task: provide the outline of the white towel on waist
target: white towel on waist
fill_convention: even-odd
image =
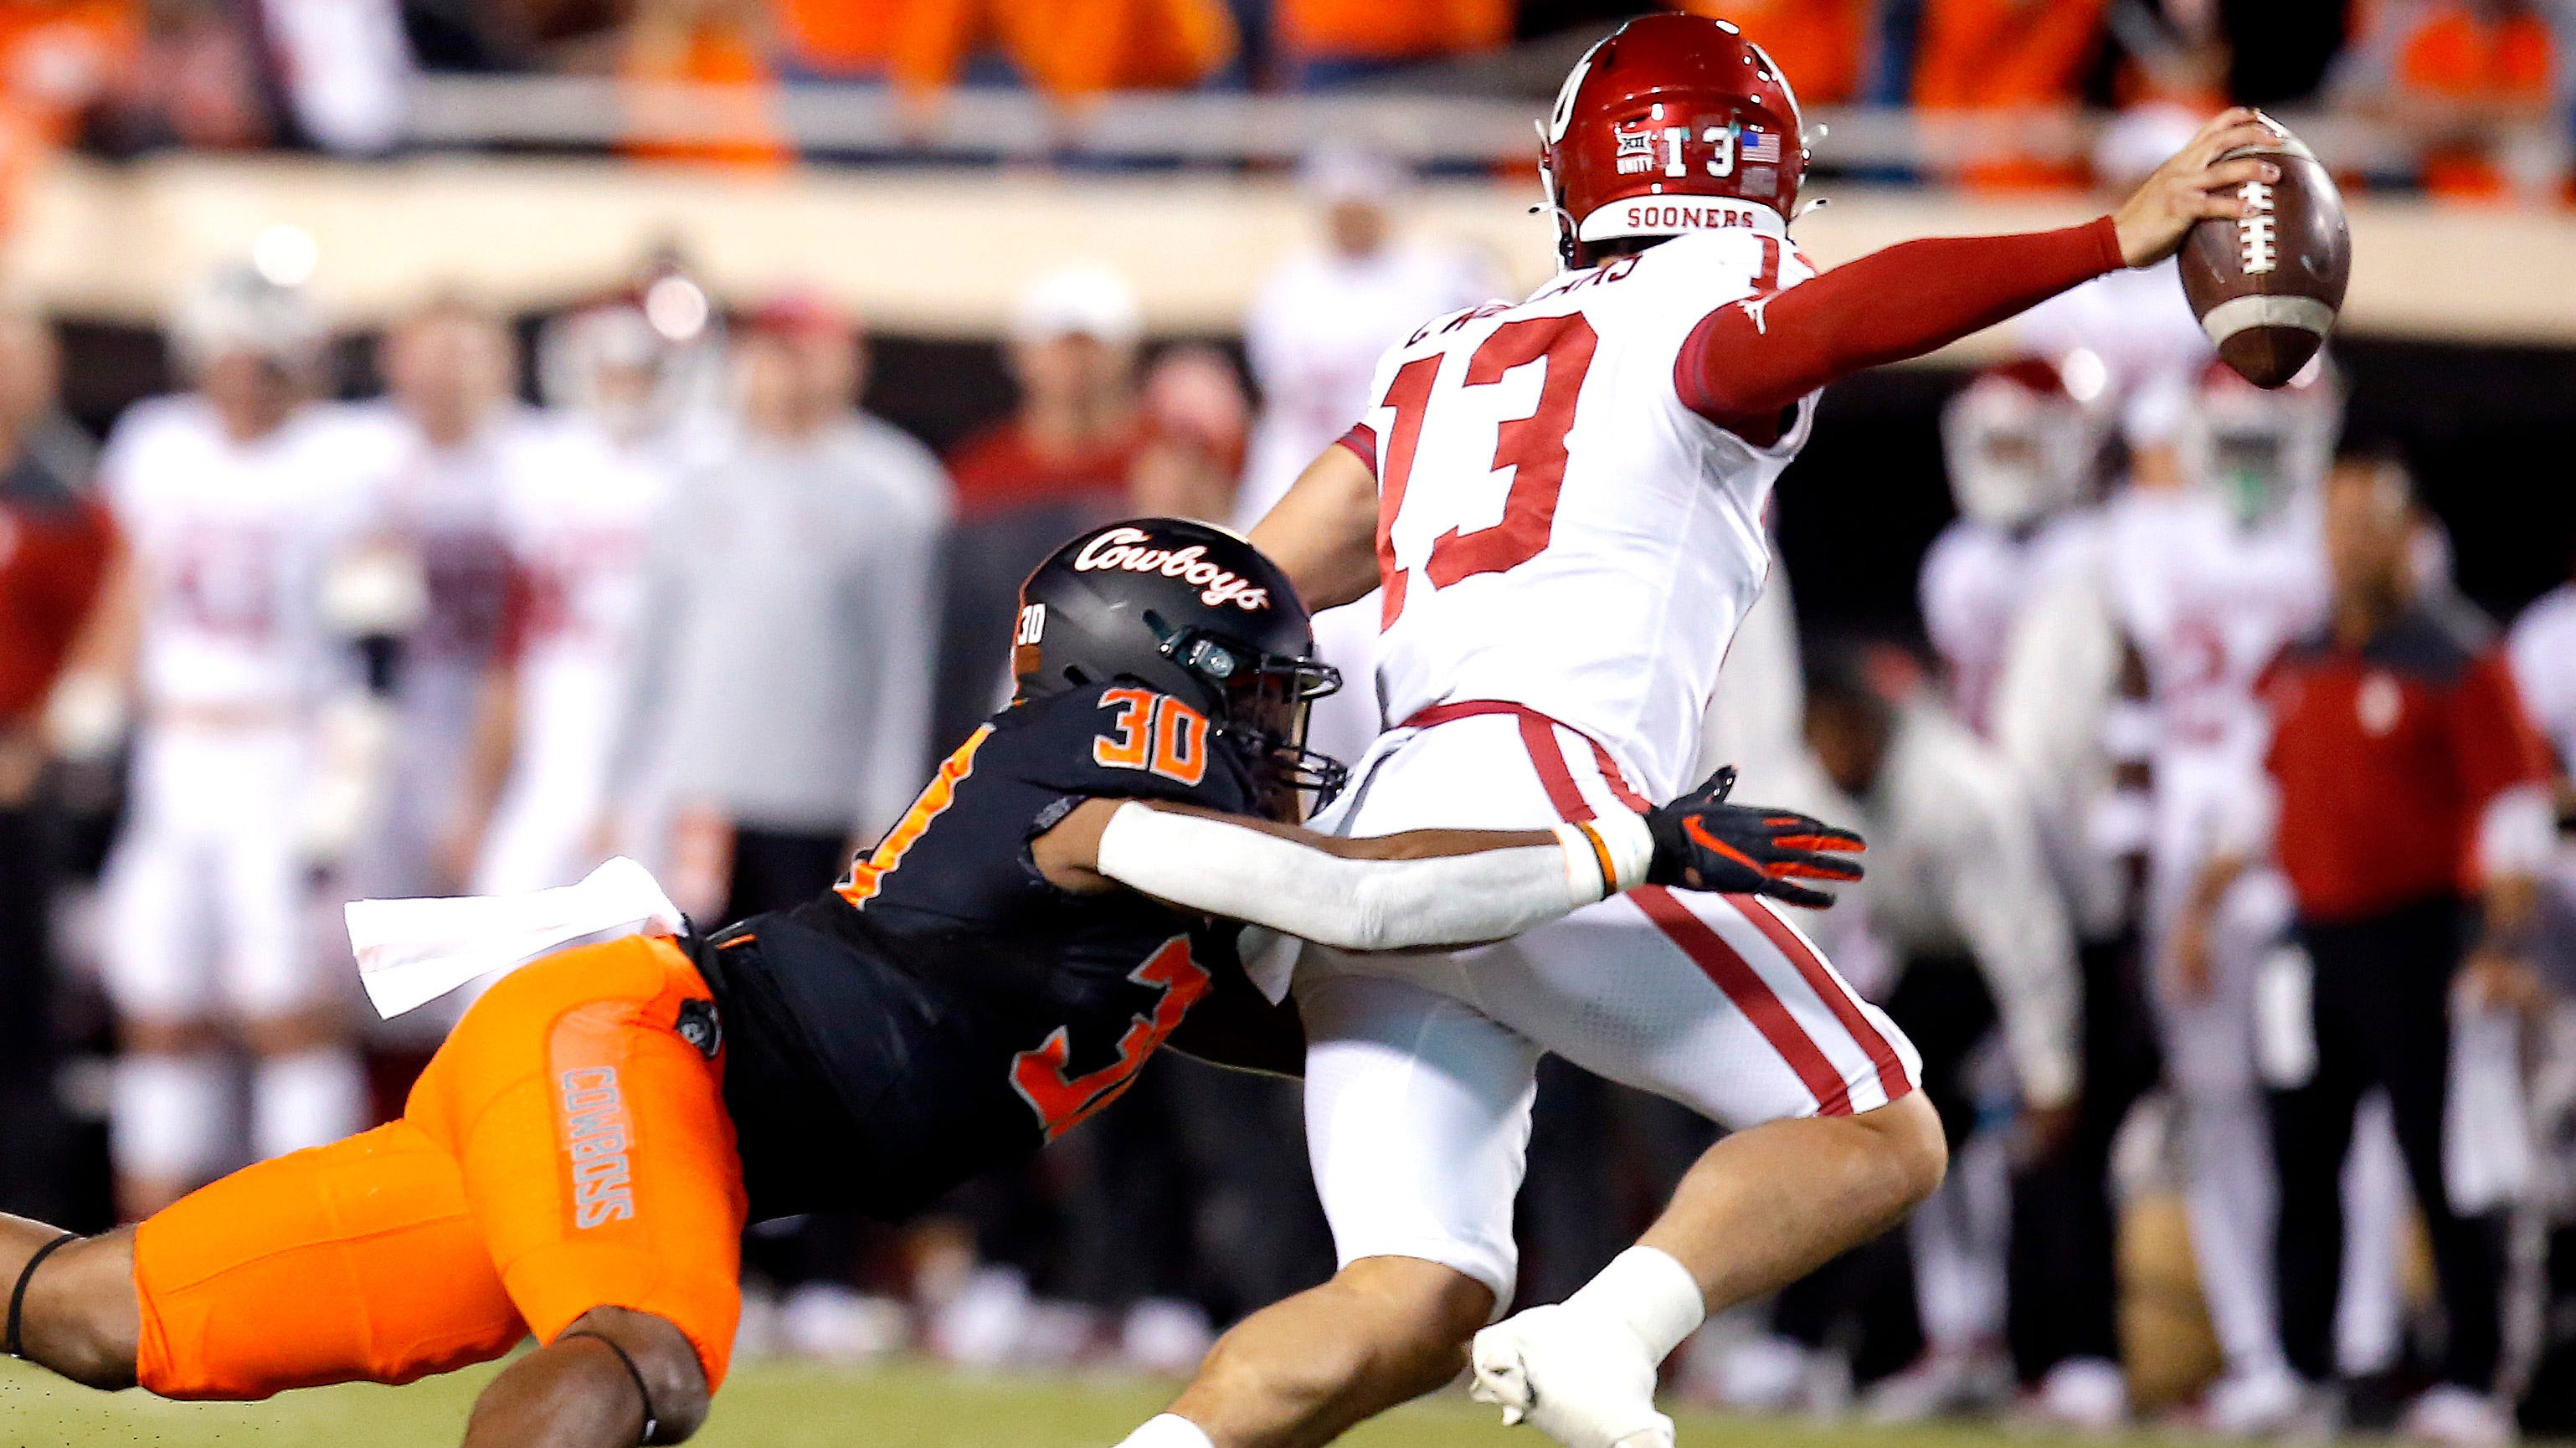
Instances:
[[[511,895],[356,901],[345,906],[347,928],[366,992],[381,1016],[389,1020],[486,974],[517,967],[577,941],[633,934],[675,935],[685,928],[684,918],[646,868],[630,858],[609,859],[576,885]]]

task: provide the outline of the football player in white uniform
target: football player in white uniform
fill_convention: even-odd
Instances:
[[[325,330],[301,299],[246,270],[224,273],[195,294],[173,321],[172,343],[194,391],[138,402],[119,419],[101,461],[102,486],[130,548],[106,606],[124,642],[104,649],[108,673],[132,689],[138,720],[127,823],[106,876],[105,977],[122,1022],[112,1141],[121,1213],[135,1219],[167,1204],[221,1167],[229,1091],[217,1051],[231,1032],[253,1053],[251,1147],[264,1157],[335,1139],[357,1127],[364,1089],[335,993],[298,937],[304,878],[298,815],[307,782],[307,730],[334,663],[319,611],[320,577],[354,520],[360,488],[348,464],[347,422],[309,399]]]
[[[1984,372],[1948,402],[1941,418],[1947,476],[1959,513],[1927,549],[1917,586],[1926,632],[1946,667],[1948,695],[1957,714],[1981,733],[1989,732],[1990,709],[2012,631],[2042,580],[2074,561],[2084,522],[2068,516],[2090,493],[2103,436],[2102,417],[2070,390],[2064,367],[2043,358],[2028,358]]]
[[[2270,1271],[2271,1164],[2253,1050],[2255,962],[2287,923],[2288,899],[2276,874],[2248,874],[2219,908],[2213,950],[2176,949],[2175,921],[2258,769],[2267,727],[2253,687],[2280,647],[2322,615],[2327,589],[2316,497],[2340,427],[2340,386],[2322,364],[2282,393],[2261,393],[2218,364],[2207,370],[2176,434],[2179,479],[2161,486],[2145,473],[2103,509],[2096,578],[2069,585],[2098,590],[2103,611],[2143,673],[2146,744],[2145,874],[2141,926],[2170,1086],[2181,1108],[2195,1261],[2228,1370],[2205,1400],[2210,1427],[2251,1433],[2279,1427],[2303,1410],[2278,1344]]]
[[[1427,322],[1383,359],[1364,423],[1312,465],[1255,535],[1321,607],[1383,587],[1378,681],[1389,730],[1322,824],[1370,837],[1419,823],[1549,825],[1607,814],[1683,787],[1725,647],[1770,564],[1761,518],[1771,485],[1807,436],[1815,391],[1838,376],[1937,347],[2090,277],[2170,255],[2194,219],[2239,214],[2229,188],[2269,168],[2219,155],[2261,134],[2248,111],[2223,114],[2114,215],[2050,234],[1912,242],[1817,276],[1787,236],[1806,153],[1796,101],[1769,57],[1721,21],[1663,13],[1633,20],[1578,62],[1543,129],[1547,174],[1569,270],[1519,304],[1492,304]],[[1138,1448],[1321,1443],[1370,1413],[1445,1382],[1473,1358],[1479,1394],[1573,1446],[1669,1444],[1672,1425],[1652,1405],[1657,1365],[1708,1310],[1774,1287],[1894,1222],[1940,1182],[1945,1152],[1910,1048],[1769,902],[1650,892],[1478,951],[1378,960],[1310,951],[1293,981],[1310,1042],[1305,1073],[1312,1161],[1343,1266],[1332,1282],[1261,1312],[1228,1334],[1178,1401],[1128,1440]],[[1657,1225],[1572,1298],[1478,1332],[1514,1290],[1512,1219],[1537,1058],[1546,1051],[1739,1128],[1695,1165]]]
[[[609,760],[643,603],[649,528],[673,487],[667,447],[653,403],[662,386],[662,343],[638,308],[609,304],[573,314],[549,327],[541,370],[560,415],[531,445],[516,452],[506,476],[501,520],[515,576],[506,650],[489,680],[474,787],[485,800],[497,793],[475,865],[475,893],[511,893],[571,884],[600,860]]]
[[[390,681],[391,733],[382,810],[349,866],[351,893],[381,898],[453,893],[464,886],[472,864],[467,782],[483,681],[499,648],[512,575],[502,519],[510,479],[533,466],[543,430],[513,396],[515,361],[509,338],[496,319],[461,301],[437,298],[396,323],[381,348],[389,395],[358,410],[368,430],[371,546],[401,559],[418,579],[419,608],[399,634]]]

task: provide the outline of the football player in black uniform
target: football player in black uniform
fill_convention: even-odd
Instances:
[[[693,940],[629,938],[554,953],[504,978],[474,1005],[416,1086],[401,1121],[228,1176],[134,1227],[87,1239],[0,1217],[0,1284],[12,1284],[4,1347],[82,1382],[190,1398],[260,1398],[287,1387],[360,1379],[395,1383],[499,1356],[531,1332],[544,1344],[491,1382],[467,1426],[468,1445],[607,1445],[681,1441],[697,1426],[724,1374],[739,1310],[736,1247],[744,1221],[831,1206],[902,1216],[972,1173],[1039,1147],[1110,1103],[1165,1041],[1232,1063],[1296,1071],[1303,1054],[1292,1006],[1274,1005],[1246,979],[1235,939],[1244,922],[1361,951],[1496,940],[1644,882],[1825,900],[1797,880],[1857,878],[1857,838],[1797,815],[1725,805],[1726,775],[1666,808],[1538,832],[1428,832],[1346,841],[1298,829],[1304,797],[1337,788],[1342,768],[1301,745],[1306,706],[1339,682],[1313,654],[1306,613],[1274,565],[1234,535],[1193,523],[1146,518],[1085,534],[1031,575],[1015,638],[1016,699],[952,753],[903,819],[824,897]]]

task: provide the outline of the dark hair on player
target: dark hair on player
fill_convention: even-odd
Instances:
[[[1874,679],[1871,664],[1872,650],[1890,645],[1843,636],[1811,636],[1802,646],[1804,686],[1809,707],[1837,710],[1862,721],[1880,722],[1893,713],[1894,704]]]
[[[2421,503],[2413,470],[2401,448],[2388,441],[2367,438],[2348,441],[2336,451],[2332,474],[2357,474],[2371,477],[2382,485],[2396,487],[2405,506],[2412,511]]]

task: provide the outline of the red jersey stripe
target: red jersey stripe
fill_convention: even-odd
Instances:
[[[1882,1088],[1891,1103],[1913,1089],[1898,1053],[1884,1035],[1873,1026],[1852,997],[1800,935],[1766,901],[1756,897],[1735,897],[1740,910],[1792,964],[1851,1036],[1860,1044],[1875,1068]]]
[[[1653,924],[1717,986],[1792,1069],[1824,1115],[1851,1115],[1848,1087],[1837,1070],[1751,964],[1663,887],[1647,886],[1628,892]],[[1480,714],[1510,714],[1517,718],[1522,739],[1553,808],[1568,822],[1581,823],[1597,815],[1577,785],[1555,732],[1561,725],[1523,706],[1493,701],[1469,701],[1427,709],[1406,722],[1421,727]],[[1604,775],[1624,797],[1633,797],[1597,744],[1592,745]]]

